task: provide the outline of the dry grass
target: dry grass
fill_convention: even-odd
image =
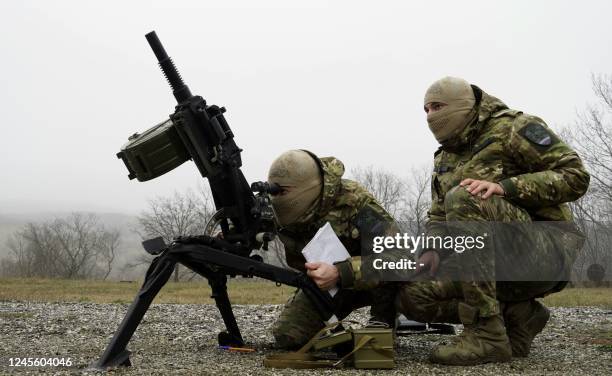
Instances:
[[[10,300],[40,302],[84,302],[107,303],[130,303],[141,286],[141,281],[135,282],[123,282],[80,280],[42,279],[0,279],[0,301]],[[261,280],[237,278],[229,280],[228,289],[230,300],[235,304],[278,304],[286,302],[295,289],[287,286],[278,287],[272,282]],[[215,302],[210,298],[211,290],[206,282],[169,282],[162,289],[153,303],[210,304]]]
[[[130,303],[140,287],[141,282],[124,282],[76,280],[42,279],[0,279],[0,301],[12,300],[40,302],[84,302],[107,303]],[[280,304],[285,302],[293,292],[294,288],[286,286],[278,287],[272,282],[256,279],[246,279],[238,278],[230,280],[228,289],[231,301],[235,304]],[[592,306],[612,309],[612,288],[569,288],[547,297],[543,301],[549,306],[575,307],[580,306]],[[153,303],[206,304],[214,303],[210,296],[210,288],[206,282],[170,282],[164,287]]]
[[[550,295],[543,299],[547,306],[570,307],[589,306],[612,309],[612,287],[601,287],[599,288],[567,288],[558,293]]]

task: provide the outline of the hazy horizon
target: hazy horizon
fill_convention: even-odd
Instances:
[[[426,125],[422,104],[423,93],[432,81],[448,74],[463,77],[515,108],[542,117],[554,130],[571,124],[586,104],[592,101],[590,74],[612,73],[612,33],[609,25],[612,3],[603,1],[577,2],[566,1],[460,2],[442,1],[437,3],[337,1],[263,1],[137,2],[20,1],[0,4],[0,40],[3,51],[3,84],[0,90],[2,125],[0,170],[5,174],[0,189],[0,214],[17,213],[88,211],[134,214],[146,209],[147,199],[194,187],[202,181],[191,161],[156,180],[143,183],[128,180],[125,166],[114,156],[130,135],[164,120],[176,104],[143,34],[155,29],[193,92],[228,109],[227,118],[243,151],[243,171],[249,181],[265,179],[268,165],[279,153],[292,148],[307,148],[322,156],[337,155],[349,169],[371,165],[408,177],[411,167],[429,163],[437,146]]]

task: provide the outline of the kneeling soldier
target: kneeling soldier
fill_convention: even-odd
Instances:
[[[337,285],[341,288],[334,298],[335,314],[340,320],[357,308],[371,305],[371,320],[393,325],[395,320],[394,297],[395,292],[390,289],[373,290],[360,279],[360,255],[363,247],[371,247],[370,239],[374,236],[397,233],[397,226],[394,220],[365,188],[356,182],[342,178],[345,169],[343,163],[334,157],[320,158],[306,150],[291,150],[278,157],[270,167],[268,181],[280,185],[281,193],[272,197],[272,203],[280,224],[279,237],[284,245],[286,258],[289,266],[307,273],[321,289],[327,290]],[[289,349],[300,347],[322,328],[324,324],[313,306],[302,291],[298,291],[287,303],[273,327],[273,333],[277,347]],[[351,256],[348,260],[331,265],[320,262],[306,263],[301,251],[325,222],[329,223]]]
[[[518,230],[503,248],[517,257],[516,273],[526,276],[537,276],[538,282],[527,279],[501,281],[499,277],[502,252],[487,248],[489,253],[466,252],[462,254],[444,249],[425,249],[418,260],[434,279],[405,284],[397,296],[398,309],[409,318],[425,322],[462,322],[465,330],[453,344],[436,347],[431,354],[431,360],[437,363],[460,365],[507,361],[513,356],[527,356],[533,339],[546,326],[550,311],[535,299],[563,288],[568,277],[567,273],[584,238],[575,225],[567,202],[578,199],[586,192],[590,178],[577,154],[554,134],[540,118],[510,109],[498,99],[459,78],[446,77],[433,83],[426,92],[424,104],[430,129],[441,146],[435,154],[432,182],[432,206],[428,213],[427,236],[447,235],[449,223],[519,223]],[[462,278],[445,277],[446,272],[463,265]],[[536,221],[551,221],[543,231],[534,231]]]

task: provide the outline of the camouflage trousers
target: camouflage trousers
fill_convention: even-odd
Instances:
[[[419,280],[403,284],[396,297],[397,310],[410,319],[425,322],[440,322],[459,323],[458,303],[463,302],[477,309],[479,317],[488,317],[500,314],[500,301],[519,301],[532,299],[559,290],[565,285],[562,281],[566,280],[567,262],[568,258],[563,253],[566,247],[564,242],[576,239],[565,239],[568,235],[563,231],[554,227],[546,228],[542,231],[532,231],[533,224],[528,212],[498,196],[493,196],[486,200],[473,196],[462,187],[455,187],[449,191],[445,198],[446,221],[455,223],[498,222],[517,224],[512,231],[503,231],[497,234],[496,244],[504,243],[503,250],[496,253],[496,247],[490,244],[483,249],[484,253],[458,253],[452,252],[442,260],[435,278],[423,277]],[[505,280],[497,279],[500,269],[499,265],[513,265],[513,272],[534,277],[537,281],[522,278]],[[469,233],[470,229],[468,225],[460,230]]]
[[[297,290],[285,305],[279,317],[273,326],[273,334],[276,347],[290,350],[299,348],[314,336],[325,325],[314,306],[302,290]],[[394,300],[396,293],[392,288],[379,288],[371,290],[362,290],[342,289],[334,296],[333,303],[335,308],[334,313],[339,320],[343,319],[356,309],[367,306],[371,306],[370,315],[377,320],[388,322],[395,319],[395,305]]]

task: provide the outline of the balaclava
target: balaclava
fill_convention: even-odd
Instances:
[[[322,174],[318,164],[308,152],[301,150],[290,150],[279,156],[271,165],[268,176],[268,182],[277,184],[286,192],[272,197],[272,204],[278,217],[279,223],[283,226],[289,225],[298,222],[305,222],[313,216],[318,203],[322,188]]]
[[[476,114],[475,109],[475,105],[476,101],[473,90],[469,83],[461,78],[449,77],[444,77],[431,85],[426,92],[424,100],[425,105],[433,102],[437,102],[447,104],[442,109],[436,112],[428,114],[427,119],[430,129],[439,143],[443,145],[453,141],[474,119]]]

